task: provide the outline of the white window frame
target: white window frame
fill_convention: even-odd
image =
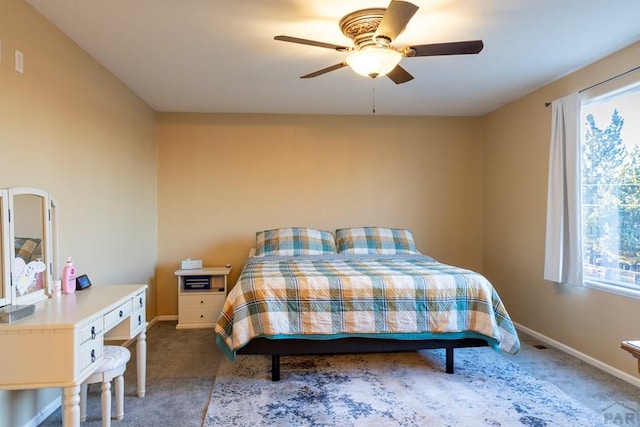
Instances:
[[[640,71],[627,74],[620,78],[609,81],[602,85],[597,85],[581,94],[581,107],[595,103],[603,103],[615,98],[624,93],[636,93],[640,94]],[[633,289],[623,284],[617,285],[612,281],[599,281],[591,279],[586,275],[583,266],[584,284],[585,287],[630,298],[640,299],[640,285],[637,289]],[[580,136],[580,143],[582,147],[584,126],[581,121]],[[578,155],[582,156],[582,149]],[[582,112],[579,119],[582,121]],[[583,246],[584,244],[584,235],[583,237]]]

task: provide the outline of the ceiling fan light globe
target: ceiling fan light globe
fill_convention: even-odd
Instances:
[[[392,71],[399,63],[402,58],[402,54],[395,50],[383,47],[374,46],[361,49],[352,53],[346,58],[346,62],[353,71],[363,76],[375,78],[379,76],[383,76]]]

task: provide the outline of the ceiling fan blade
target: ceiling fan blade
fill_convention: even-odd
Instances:
[[[399,84],[405,83],[415,78],[403,68],[399,64],[391,71],[387,75],[394,83]]]
[[[274,40],[283,41],[313,46],[326,48],[333,49],[339,51],[348,51],[353,48],[333,44],[327,43],[311,40],[293,37],[281,35],[274,37]]]
[[[410,56],[428,56],[451,55],[476,54],[483,50],[483,44],[482,40],[476,40],[474,41],[455,42],[431,44],[412,46],[408,49],[415,51],[415,54]]]
[[[341,68],[347,65],[346,63],[342,62],[343,63],[336,64],[332,66],[328,67],[300,77],[301,78],[303,79],[316,77],[321,75]]]
[[[373,37],[374,40],[383,44],[390,44],[399,34],[403,32],[407,24],[417,11],[419,7],[406,1],[392,0],[382,18]]]

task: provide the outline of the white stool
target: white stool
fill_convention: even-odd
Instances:
[[[102,384],[101,402],[102,404],[102,427],[109,427],[111,419],[111,380],[115,378],[116,414],[116,419],[121,420],[124,415],[124,379],[123,375],[126,369],[126,365],[130,358],[130,352],[127,348],[120,346],[104,346],[103,353],[103,363],[82,383],[80,393],[80,421],[86,421],[86,412],[87,390],[89,384],[98,383]]]

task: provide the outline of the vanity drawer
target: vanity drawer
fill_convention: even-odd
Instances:
[[[130,318],[130,334],[133,335],[137,334],[138,332],[146,326],[146,319],[145,310],[146,309],[142,308],[135,311],[132,314]]]
[[[145,292],[141,292],[135,296],[133,300],[133,310],[140,309],[144,309],[146,305],[146,294]]]
[[[90,341],[84,344],[80,348],[80,370],[81,372],[88,368],[92,371],[102,362],[103,344],[103,339],[98,340]]]
[[[129,315],[126,316],[126,320],[121,322],[105,333],[105,340],[127,340],[137,335],[146,328],[146,305],[145,292],[141,292],[133,297],[130,301],[130,306],[133,308]],[[119,315],[119,311],[114,311],[114,313]]]
[[[103,331],[103,317],[98,317],[80,328],[80,343],[83,344],[88,341],[100,339]]]
[[[129,300],[107,313],[104,317],[104,329],[108,331],[116,325],[126,319],[131,313],[133,309],[133,300]]]
[[[133,312],[130,318],[130,334],[133,335],[137,334],[138,332],[146,327],[146,307],[145,292],[142,292],[134,297],[133,302]]]

